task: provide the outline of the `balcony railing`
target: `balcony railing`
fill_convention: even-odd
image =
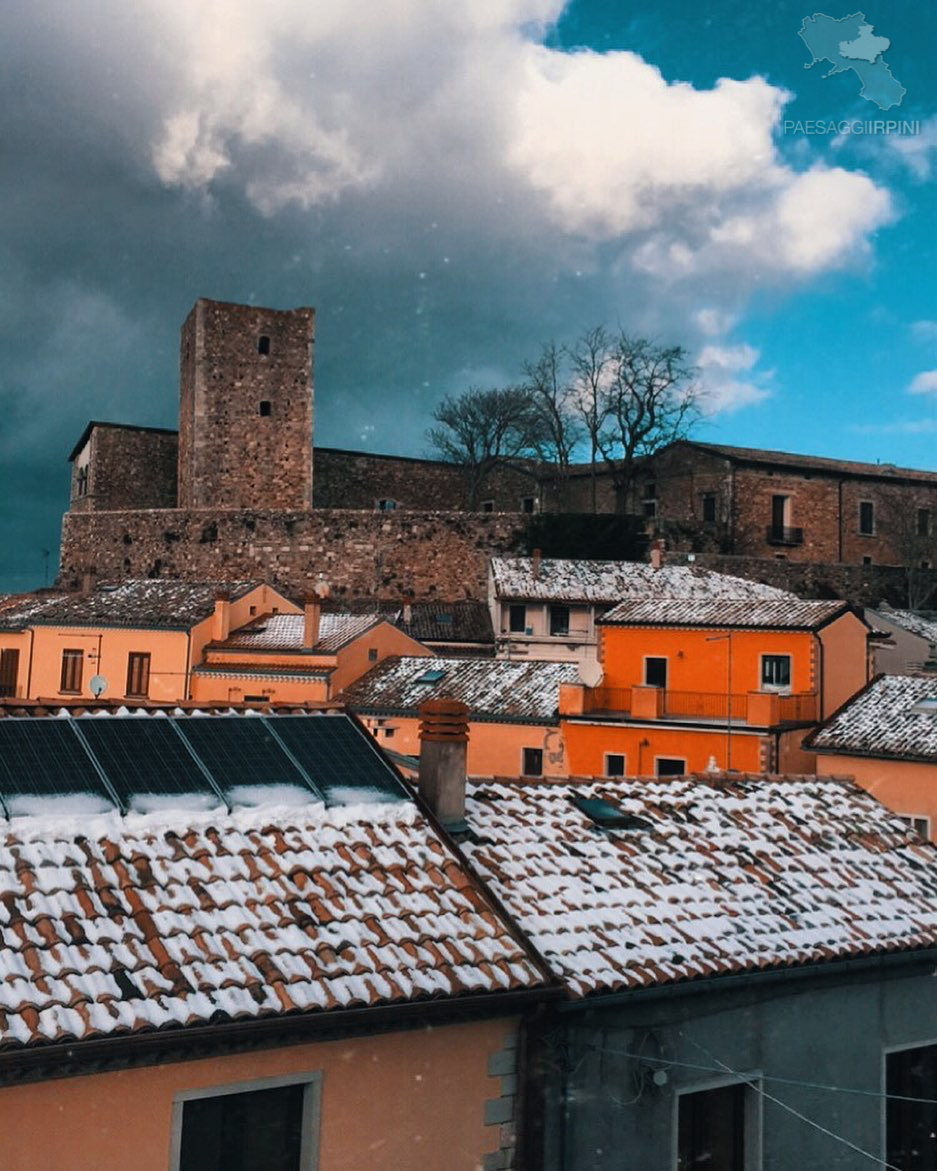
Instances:
[[[659,719],[692,719],[729,723],[729,713],[733,723],[757,725],[815,722],[818,718],[818,697],[816,693],[782,695],[770,692],[732,693],[676,691],[663,689],[660,693]],[[633,715],[634,699],[632,688],[600,687],[584,689],[583,709],[585,713],[603,713],[627,716]],[[647,712],[639,712],[639,718],[648,718]],[[644,695],[647,689],[640,689]]]
[[[772,545],[794,546],[803,544],[803,529],[786,526],[770,525],[767,529],[767,542]]]

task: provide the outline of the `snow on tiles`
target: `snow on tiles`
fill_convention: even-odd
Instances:
[[[653,782],[626,779],[576,783],[575,789],[534,782],[477,781],[470,786],[467,817],[473,836],[465,851],[573,994],[580,996],[731,973],[934,946],[937,939],[937,852],[857,786],[840,778],[718,775]],[[591,817],[573,798],[603,801]]]
[[[595,602],[611,604],[627,598],[716,599],[793,599],[795,595],[777,588],[693,566],[663,566],[656,570],[648,563],[571,559],[495,558],[491,558],[491,573],[495,596],[503,599]]]
[[[809,740],[810,748],[832,752],[937,761],[937,673],[916,675],[881,675],[835,713]]]
[[[231,814],[164,811],[148,815],[18,818],[4,826],[0,842],[0,966],[7,976],[0,987],[0,1048],[236,1018],[255,1018],[289,1012],[310,1012],[538,987],[544,979],[413,803],[367,803],[325,809],[319,805],[237,810]]]

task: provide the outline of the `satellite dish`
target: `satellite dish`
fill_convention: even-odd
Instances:
[[[89,687],[94,697],[97,698],[101,696],[108,686],[108,682],[104,676],[95,674],[89,681]]]

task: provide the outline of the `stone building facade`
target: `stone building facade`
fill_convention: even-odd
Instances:
[[[174,508],[177,498],[178,435],[174,431],[93,421],[88,424],[69,457],[72,465],[71,478],[70,512],[78,514],[119,509]]]

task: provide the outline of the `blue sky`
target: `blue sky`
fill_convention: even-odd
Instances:
[[[735,3],[638,5],[581,0],[484,0],[461,6],[426,0],[309,5],[307,0],[226,0],[216,8],[183,0],[97,1],[67,8],[47,0],[13,0],[0,47],[0,260],[0,474],[6,489],[0,511],[0,589],[39,585],[45,548],[55,553],[67,489],[67,453],[89,417],[172,427],[176,424],[178,328],[197,295],[277,306],[317,306],[316,437],[319,444],[423,455],[430,411],[444,393],[511,381],[546,339],[569,340],[598,321],[685,345],[699,364],[712,411],[701,438],[934,468],[937,464],[937,305],[933,221],[937,155],[937,80],[931,67],[937,12],[905,1],[863,11],[876,34],[892,41],[884,58],[908,94],[888,116],[860,97],[858,77],[814,66],[798,31],[809,10],[791,2],[759,7]],[[877,116],[921,121],[918,138],[783,135],[783,120],[868,120]]]

